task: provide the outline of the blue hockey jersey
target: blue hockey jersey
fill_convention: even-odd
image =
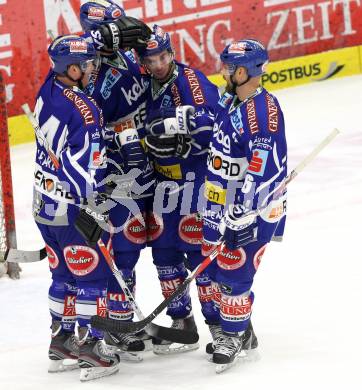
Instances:
[[[204,74],[183,64],[176,62],[176,66],[170,79],[165,83],[161,85],[157,85],[157,81],[151,78],[146,76],[149,81],[149,86],[147,90],[146,115],[154,110],[165,107],[175,107],[183,105],[192,105],[195,109],[195,118],[196,126],[191,132],[193,140],[193,144],[190,155],[185,159],[176,157],[164,158],[154,158],[154,166],[157,179],[161,181],[166,180],[173,180],[179,183],[184,183],[187,172],[194,172],[197,178],[203,179],[205,172],[208,147],[211,137],[214,118],[214,113],[219,97],[219,93],[217,87],[208,80]]]
[[[104,139],[103,117],[97,103],[76,87],[69,87],[57,80],[54,73],[50,71],[37,96],[35,111],[35,115],[42,131],[60,163],[59,169],[55,168],[44,146],[37,139],[36,162],[34,177],[34,214],[37,220],[42,223],[49,223],[66,224],[67,218],[63,219],[64,223],[59,222],[62,216],[66,217],[67,208],[63,208],[64,204],[78,204],[95,193],[104,191],[104,181],[106,170],[106,147]]]
[[[101,107],[107,127],[117,133],[130,128],[136,129],[142,142],[145,136],[144,130],[145,108],[145,92],[148,85],[148,81],[142,77],[139,67],[131,51],[125,52],[120,50],[115,56],[109,57],[101,56],[101,66],[93,72],[85,92],[94,98]],[[107,152],[109,162],[108,167],[109,172],[117,172],[118,166],[120,166],[123,173],[129,172],[126,162],[115,144],[110,143]],[[153,170],[149,163],[141,176],[137,180],[139,184],[143,184],[153,179]]]
[[[227,206],[231,204],[243,205],[246,211],[259,209],[263,210],[257,218],[258,232],[257,239],[268,242],[274,237],[282,238],[284,228],[286,211],[286,193],[282,185],[287,173],[287,147],[286,143],[284,117],[277,99],[260,86],[253,95],[241,103],[237,97],[226,93],[220,99],[213,131],[213,135],[207,159],[207,174],[204,193],[208,203],[204,212],[204,236],[206,241],[214,243],[219,239],[219,224]]]

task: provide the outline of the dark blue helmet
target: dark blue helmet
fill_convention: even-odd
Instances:
[[[83,72],[87,66],[87,62],[96,60],[96,51],[92,43],[87,42],[85,39],[76,35],[64,35],[56,38],[50,45],[48,49],[48,53],[52,62],[54,72],[61,74],[66,73],[69,66],[74,64],[79,66]]]
[[[222,63],[229,65],[229,70],[232,75],[238,67],[245,67],[247,70],[249,78],[259,76],[265,73],[265,68],[269,59],[267,50],[259,41],[251,39],[246,39],[228,44],[220,55]]]
[[[83,4],[80,9],[80,22],[82,27],[84,31],[95,30],[101,25],[118,19],[122,16],[125,16],[125,11],[111,0],[92,0],[94,1],[89,1]]]
[[[150,56],[158,54],[166,50],[173,53],[173,49],[170,37],[170,35],[166,32],[159,26],[155,24],[153,27],[153,32],[150,38],[147,42],[147,47],[144,49],[140,49],[137,51],[141,59]]]

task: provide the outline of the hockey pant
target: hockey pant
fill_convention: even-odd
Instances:
[[[252,311],[252,307],[254,300],[254,295],[251,290],[254,277],[266,247],[267,242],[260,242],[256,241],[249,244],[235,251],[230,251],[224,248],[217,258],[217,269],[212,283],[213,299],[220,314],[220,321],[223,331],[233,333],[237,333],[245,331],[248,325]]]
[[[64,331],[73,331],[76,320],[81,327],[90,327],[90,318],[94,315],[106,316],[106,294],[107,282],[111,274],[110,270],[99,249],[88,247],[82,237],[72,225],[64,226],[50,226],[37,223],[39,229],[46,244],[50,270],[52,274],[52,283],[49,289],[49,308],[52,319],[60,321]],[[91,328],[91,332],[94,337],[102,338],[102,332]],[[104,233],[102,238],[105,243],[109,240],[109,233]]]

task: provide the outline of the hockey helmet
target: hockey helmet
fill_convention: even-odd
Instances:
[[[228,71],[232,76],[238,67],[245,67],[247,70],[249,78],[259,76],[265,73],[265,69],[269,59],[267,50],[259,41],[252,39],[246,39],[228,44],[220,55],[221,63],[228,65]]]
[[[65,74],[70,65],[78,65],[83,72],[86,70],[89,62],[94,62],[96,59],[96,51],[92,43],[88,42],[83,38],[76,35],[64,35],[57,38],[52,42],[48,49],[48,53],[51,59],[53,70],[59,74]]]
[[[153,27],[153,31],[150,38],[147,42],[147,47],[143,49],[139,49],[137,52],[141,59],[145,57],[153,56],[162,52],[166,50],[171,53],[174,51],[172,46],[171,39],[169,33],[165,32],[161,27],[155,24]]]
[[[122,16],[125,16],[125,11],[111,0],[92,0],[94,1],[89,1],[83,4],[80,9],[80,22],[82,27],[84,31],[94,30],[98,28],[100,25],[117,20]]]

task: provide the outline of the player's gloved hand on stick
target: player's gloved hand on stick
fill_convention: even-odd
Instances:
[[[115,139],[116,143],[122,154],[125,161],[125,165],[130,168],[138,168],[143,171],[147,163],[147,159],[139,138],[138,133],[136,129],[130,128],[116,134]]]
[[[147,41],[150,37],[152,32],[150,28],[142,21],[130,16],[123,16],[115,21],[100,26],[98,31],[100,32],[105,45],[105,49],[115,51],[122,49],[128,49],[132,48],[136,49],[144,49],[147,45]]]
[[[222,235],[222,239],[225,243],[226,247],[230,250],[235,250],[248,244],[256,239],[256,214],[245,213],[243,206],[232,205],[222,218],[219,226],[219,230]]]
[[[106,210],[106,203],[107,197],[104,195],[99,195],[94,199],[90,199],[86,205],[82,205],[78,216],[75,221],[75,227],[78,231],[83,237],[87,244],[91,247],[95,248],[99,239],[103,233],[106,226],[108,222],[108,210]]]

